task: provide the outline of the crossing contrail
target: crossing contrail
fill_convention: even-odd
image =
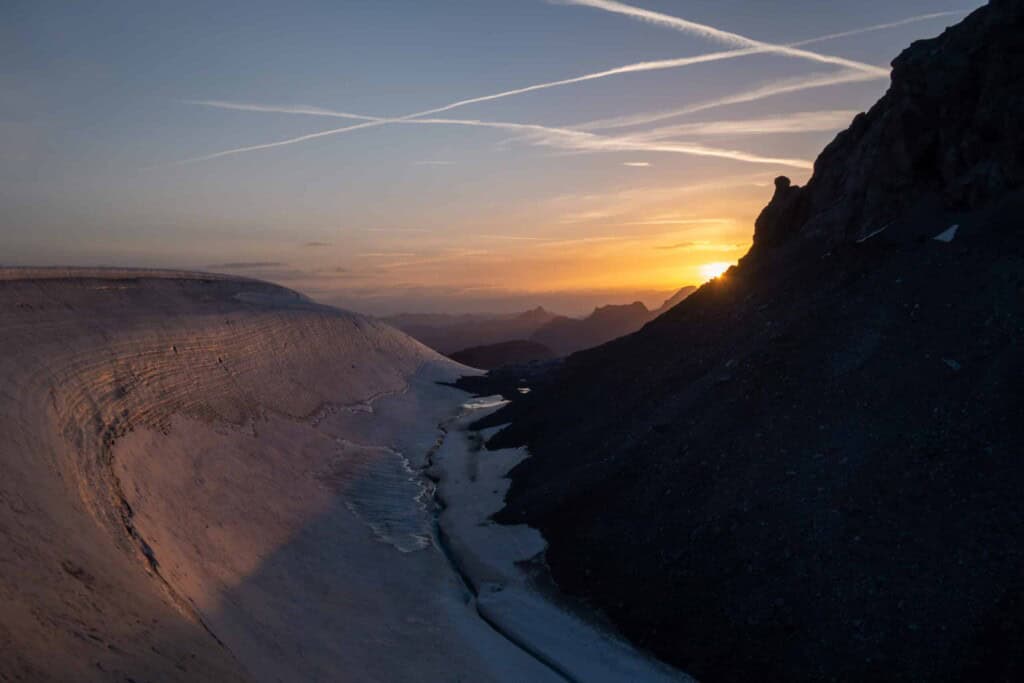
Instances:
[[[395,118],[377,117],[309,106],[290,106],[241,103],[218,100],[184,100],[188,103],[231,110],[309,115],[357,120],[361,123],[276,141],[235,148],[180,161],[173,165],[209,160],[237,154],[274,148],[402,121],[435,115],[470,105],[552,88],[595,80],[617,75],[678,68],[774,51],[780,47],[787,48],[876,31],[926,20],[965,13],[961,10],[924,14],[895,21],[812,38],[788,46],[774,46],[709,27],[703,27],[721,40],[720,34],[733,36],[732,40],[751,41],[754,45],[732,50],[714,52],[682,58],[639,62],[578,76],[535,84],[492,94],[459,100],[448,104]],[[888,77],[888,71],[873,67],[867,72],[861,64],[858,69],[833,75],[816,74],[801,80],[782,81],[747,92],[677,110],[650,115],[640,115],[622,126],[655,121],[735,103],[752,101],[773,95],[838,84]],[[619,127],[615,120],[590,122],[580,128],[588,129]],[[598,5],[592,3],[629,7],[620,3],[608,3],[603,0],[568,0],[574,4]]]
[[[552,0],[560,4],[565,4],[589,7],[626,16],[737,47],[756,49],[763,52],[772,53],[840,66],[888,77],[889,69],[845,58],[822,54],[789,45],[781,45],[757,40],[708,25],[626,4],[615,0]]]

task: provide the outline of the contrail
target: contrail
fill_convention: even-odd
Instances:
[[[640,62],[573,77],[540,83],[488,95],[460,100],[440,107],[408,115],[409,118],[431,115],[470,105],[536,91],[595,80],[617,75],[676,68],[764,53],[768,50],[763,47],[749,47],[741,49],[715,52],[681,58]],[[183,102],[224,109],[261,112],[269,112],[314,115],[363,120],[379,120],[385,117],[374,117],[307,106],[296,106],[286,107],[212,100],[183,100]],[[831,39],[867,33],[941,17],[967,13],[963,10],[919,15],[895,21],[817,37],[791,44],[792,47],[826,41]],[[881,72],[876,77],[888,77],[887,73]]]
[[[741,49],[715,52],[681,58],[644,61],[573,77],[535,84],[507,91],[461,100],[430,110],[410,115],[410,117],[427,116],[465,106],[536,91],[595,80],[617,75],[677,68],[765,53],[767,49],[760,47],[750,47]],[[182,100],[182,102],[230,110],[316,115],[361,120],[373,120],[381,118],[308,106],[296,106],[286,107],[224,101],[220,100]],[[919,15],[895,21],[817,37],[790,44],[789,47],[797,47],[843,37],[863,34],[946,16],[965,14],[966,10],[959,10]]]
[[[532,144],[569,150],[617,152],[648,152],[682,154],[697,156],[723,158],[758,164],[780,165],[804,169],[812,168],[811,162],[801,159],[765,157],[737,150],[721,149],[693,143],[679,142],[664,143],[621,137],[612,137],[576,130],[531,124],[443,118],[402,118],[376,119],[347,127],[322,131],[284,140],[228,150],[184,160],[176,163],[186,164],[220,157],[295,143],[362,127],[387,124],[424,125],[451,125],[497,129],[527,135]],[[322,110],[321,115],[329,115],[327,110]]]
[[[681,136],[709,137],[726,135],[731,136],[797,133],[838,130],[847,126],[853,117],[860,112],[853,110],[821,111],[799,112],[774,117],[689,123],[667,126],[632,135],[632,139],[646,141],[661,140]]]
[[[376,119],[366,122],[345,127],[327,130],[282,140],[231,149],[182,160],[168,164],[172,166],[189,164],[247,152],[255,151],[283,146],[359,129],[377,126],[389,122],[385,119]]]
[[[857,71],[842,71],[835,73],[820,73],[769,82],[748,91],[691,105],[677,109],[651,113],[597,120],[573,126],[576,130],[602,130],[642,125],[733,104],[756,101],[772,96],[847,83],[875,80],[875,75]]]
[[[802,159],[765,157],[741,151],[709,147],[698,144],[682,142],[662,143],[639,140],[628,137],[608,137],[577,130],[531,124],[455,119],[393,119],[392,123],[409,124],[456,125],[499,129],[528,134],[535,144],[564,149],[592,151],[633,152],[659,152],[731,159],[750,163],[780,165],[810,170],[814,166],[810,161]]]
[[[297,113],[338,118],[358,118],[366,120],[360,123],[266,143],[235,148],[174,162],[169,165],[181,165],[199,162],[247,152],[269,149],[362,129],[397,123],[420,121],[434,113],[448,111],[472,101],[465,100],[441,107],[396,118],[362,116],[315,107],[278,107],[271,105],[252,105],[229,103],[213,103],[217,101],[193,101],[207,106],[265,112]],[[664,119],[735,103],[747,102],[778,94],[843,83],[877,79],[875,74],[848,71],[837,74],[819,74],[796,81],[784,81],[772,83],[752,91],[676,110],[619,119],[595,121],[575,127],[579,130],[625,127]],[[449,124],[457,120],[445,120]],[[488,97],[495,100],[497,95]],[[222,104],[232,104],[228,108]]]
[[[790,44],[789,47],[799,47],[835,39],[857,35],[865,33],[893,28],[928,20],[951,16],[960,16],[968,14],[971,10],[953,10],[919,15],[891,22],[820,36]]]
[[[443,106],[410,114],[397,120],[412,119],[445,112],[461,107],[541,90],[624,74],[676,68],[763,53],[773,48],[766,43],[764,47],[750,47],[682,58],[640,62],[570,78],[541,83],[483,96],[460,100]],[[224,109],[247,111],[313,115],[361,120],[365,123],[328,130],[284,140],[232,149],[171,163],[175,165],[198,162],[246,152],[273,148],[351,131],[385,125],[395,120],[382,117],[375,117],[323,109],[318,107],[300,106],[287,107],[229,102],[218,100],[183,100],[188,103]],[[941,12],[920,15],[892,22],[809,39],[792,45],[801,45],[870,32],[963,12]],[[867,72],[859,76],[842,75],[830,82],[822,82],[821,77],[808,83],[807,88],[888,77],[888,72],[878,69],[868,77]],[[699,111],[726,104],[751,101],[766,96],[805,89],[801,87],[792,87],[756,97],[741,95],[723,99],[692,110]],[[652,121],[682,114],[667,113]]]
[[[186,99],[180,101],[187,104],[192,104],[228,110],[246,111],[268,113],[279,113],[334,117],[370,121],[377,120],[381,117],[371,116],[300,105],[291,106],[271,105],[266,105],[254,103],[242,103],[219,100],[206,100]]]
[[[731,32],[677,17],[637,7],[613,0],[557,0],[559,3],[589,7],[627,16],[646,22],[664,26],[687,33],[700,36],[726,44],[744,48],[755,48],[763,51],[825,63],[837,65],[883,76],[888,76],[890,70],[865,63],[834,56],[822,54],[786,45],[779,45],[757,40]]]
[[[442,113],[458,108],[536,91],[595,80],[617,75],[682,67],[761,53],[761,49],[748,48],[737,50],[723,51],[681,58],[640,62],[573,77],[540,83],[492,94],[460,100],[438,107],[411,114],[401,118],[414,118]],[[318,107],[304,106],[278,106],[232,102],[217,100],[182,100],[182,102],[230,110],[298,114],[367,120],[378,120],[383,121],[385,117],[375,117],[323,109]]]

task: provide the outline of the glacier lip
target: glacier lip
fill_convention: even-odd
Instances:
[[[482,416],[478,409],[466,409],[460,416],[446,425],[447,437],[432,458],[430,472],[437,480],[437,494],[443,506],[439,519],[440,535],[474,594],[479,614],[499,631],[570,681],[594,682],[641,681],[653,683],[687,683],[694,679],[640,652],[612,632],[584,609],[568,609],[569,603],[548,583],[542,557],[547,545],[539,531],[526,525],[499,525],[490,518],[504,506],[504,498],[511,483],[505,475],[529,455],[525,448],[485,451],[481,444],[500,428],[474,432],[468,426]],[[490,412],[502,404],[493,397],[483,397],[476,405],[491,403]]]

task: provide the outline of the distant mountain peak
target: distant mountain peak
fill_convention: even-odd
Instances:
[[[697,290],[697,287],[693,285],[689,285],[681,288],[670,297],[663,302],[662,306],[657,309],[654,313],[659,315],[679,304]]]
[[[519,314],[515,317],[522,320],[549,320],[552,318],[556,317],[556,314],[552,313],[544,308],[543,306],[537,306],[536,308],[530,309]]]
[[[639,313],[649,313],[647,307],[640,301],[636,301],[630,304],[610,304],[596,307],[587,319],[607,317],[615,317],[627,315],[635,315]]]

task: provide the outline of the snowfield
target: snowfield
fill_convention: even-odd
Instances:
[[[474,399],[442,383],[471,372],[384,324],[317,304],[289,290],[257,281],[179,272],[51,269],[0,270],[0,566],[0,678],[20,680],[302,681],[491,681],[638,680],[634,659],[625,646],[601,637],[535,594],[513,564],[543,551],[543,539],[527,527],[497,528],[485,521],[501,504],[502,476],[521,454],[501,452],[483,456],[472,449],[464,420],[502,402]],[[441,511],[427,468],[436,474],[447,507]]]

